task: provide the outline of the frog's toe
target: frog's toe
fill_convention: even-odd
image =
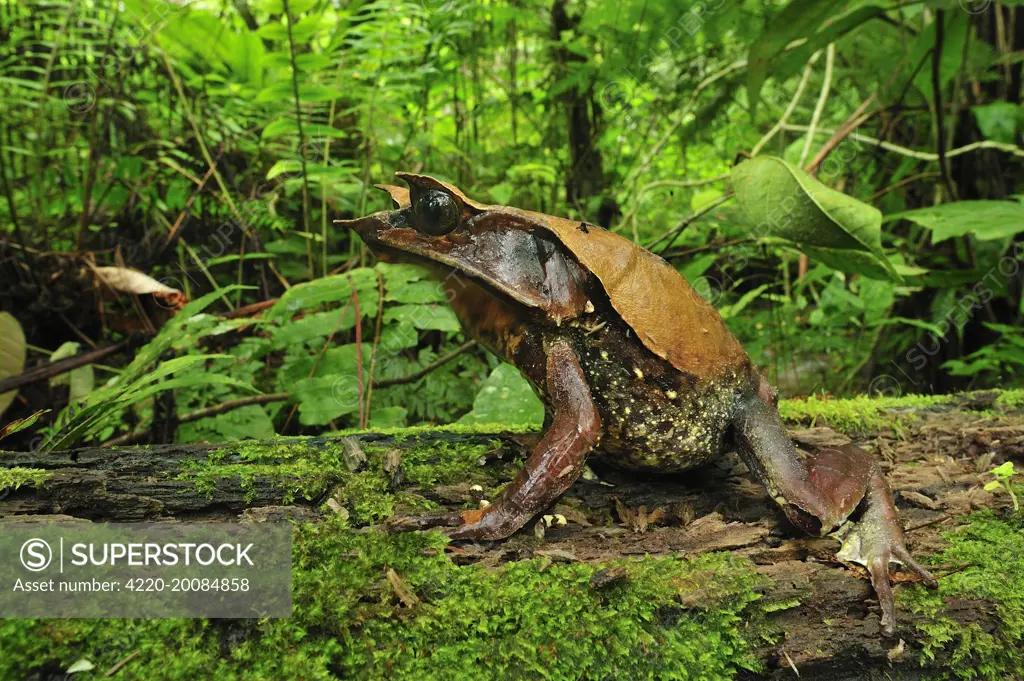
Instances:
[[[857,522],[848,522],[835,533],[842,539],[842,546],[836,557],[840,560],[864,565],[867,569],[881,609],[881,630],[887,636],[893,635],[895,628],[895,610],[890,567],[893,562],[902,564],[919,576],[924,583],[932,587],[938,586],[936,580],[927,570],[911,557],[904,544],[903,533],[887,490],[885,494],[872,494],[870,490],[863,515]]]

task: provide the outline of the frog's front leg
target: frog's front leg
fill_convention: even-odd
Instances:
[[[559,341],[550,346],[546,358],[546,385],[548,400],[554,411],[553,419],[515,479],[508,484],[496,500],[484,509],[420,518],[403,518],[390,524],[394,530],[422,529],[443,526],[455,526],[447,532],[454,539],[496,540],[506,538],[518,530],[567,490],[582,472],[586,455],[596,446],[601,434],[601,421],[577,355],[569,344]]]
[[[863,564],[868,570],[882,611],[881,624],[884,633],[891,635],[894,630],[894,600],[890,580],[889,566],[892,561],[902,563],[918,575],[930,586],[937,586],[934,577],[911,557],[905,548],[902,530],[891,494],[878,465],[866,452],[852,445],[824,449],[805,458],[799,454],[788,435],[775,407],[763,386],[761,392],[742,399],[735,420],[738,450],[741,457],[794,524],[810,533],[824,535],[836,531],[843,543],[838,555],[840,559]],[[846,521],[860,506],[864,509],[856,521]]]
[[[461,513],[462,525],[448,532],[451,537],[457,539],[502,539],[514,533],[566,491],[582,472],[586,455],[596,446],[601,434],[601,421],[576,352],[566,342],[557,342],[549,348],[546,359],[546,385],[549,403],[554,411],[553,420],[513,481],[509,483],[494,502],[481,511],[469,511]]]

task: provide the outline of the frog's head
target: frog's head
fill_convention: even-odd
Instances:
[[[583,271],[571,257],[553,257],[558,249],[558,237],[550,231],[550,221],[558,218],[508,207],[474,202],[453,186],[425,175],[396,173],[409,185],[409,189],[388,185],[376,185],[391,196],[395,208],[356,219],[337,222],[353,230],[382,260],[416,262],[467,275],[530,307],[541,308],[557,320],[576,315],[586,307],[587,301],[582,290]]]
[[[471,201],[457,188],[427,176],[408,173],[397,173],[398,177],[408,183],[409,189],[391,185],[375,185],[390,195],[394,206],[394,210],[378,212],[362,218],[337,222],[355,231],[368,246],[385,259],[393,259],[403,253],[427,260],[438,261],[458,267],[458,263],[448,262],[455,246],[472,241],[475,233],[481,231],[474,219],[487,212],[488,206]],[[498,231],[498,225],[492,220],[486,231]],[[501,229],[508,229],[510,225],[504,225]]]

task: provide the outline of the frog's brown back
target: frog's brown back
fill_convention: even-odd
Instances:
[[[718,312],[666,261],[628,239],[601,228],[533,212],[530,216],[548,228],[580,262],[599,279],[613,307],[648,349],[669,362],[678,369],[701,378],[713,378],[728,370],[739,370],[749,365],[748,357],[740,344],[727,328]]]
[[[729,371],[742,371],[750,367],[750,360],[740,344],[728,330],[718,312],[666,261],[630,240],[599,227],[544,214],[502,206],[484,204],[471,200],[455,187],[427,176],[399,173],[401,177],[445,187],[477,211],[504,212],[540,226],[552,233],[580,263],[600,281],[613,307],[648,349],[680,370],[701,379],[713,379]]]

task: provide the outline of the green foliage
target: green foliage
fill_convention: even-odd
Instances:
[[[19,467],[12,467],[10,468],[0,469],[0,491],[15,490],[24,485],[30,485],[34,487],[39,487],[53,474],[49,471],[44,469],[39,469]]]
[[[996,478],[984,486],[984,490],[991,491],[1001,488],[1005,490],[1011,498],[1015,511],[1020,511],[1020,506],[1010,481],[1016,473],[1012,462],[1007,461],[993,469],[988,473]]]
[[[26,340],[21,326],[15,317],[6,312],[0,312],[0,380],[2,380],[21,373],[24,367],[26,356]],[[0,395],[0,415],[6,410],[17,396],[17,391],[10,391]]]
[[[60,0],[40,6],[20,3],[0,17],[1,171],[0,240],[22,262],[13,277],[25,277],[54,253],[137,267],[195,297],[246,282],[260,287],[218,296],[210,314],[279,296],[282,302],[258,323],[225,335],[214,356],[176,372],[173,406],[147,397],[104,414],[78,435],[94,441],[148,426],[175,408],[179,416],[249,395],[247,388],[198,378],[216,373],[289,398],[179,424],[179,441],[359,426],[452,421],[465,415],[496,361],[477,352],[465,353],[414,382],[360,392],[359,357],[367,378],[375,347],[388,349],[373,376],[387,381],[414,373],[458,347],[456,321],[429,280],[388,275],[336,220],[387,208],[387,198],[371,188],[402,170],[432,173],[476,198],[603,224],[659,251],[714,301],[754,358],[788,394],[864,392],[895,375],[904,391],[947,390],[1022,381],[1009,332],[1002,333],[989,353],[965,340],[991,324],[1018,327],[1024,310],[1015,276],[984,277],[1019,260],[1021,95],[1010,91],[1021,48],[999,32],[992,3],[916,3],[775,1],[771,2],[479,2],[252,0],[215,4],[130,0],[118,4]],[[118,341],[126,331],[109,321],[139,314],[135,301],[74,301],[57,304],[83,313],[44,331],[28,325],[29,341],[52,350],[81,331],[96,342]],[[53,300],[31,287],[10,299],[4,285],[4,308],[28,319]],[[954,330],[944,317],[984,281],[987,300]],[[794,165],[828,151],[813,180]],[[937,343],[945,350],[919,365],[917,347]],[[949,172],[942,176],[936,156],[941,128]],[[945,9],[941,49],[936,53],[938,9]],[[830,43],[836,49],[832,69],[821,56]],[[785,207],[789,194],[803,199],[795,213]],[[343,311],[353,287],[360,305]],[[386,280],[382,305],[376,271]]]
[[[748,223],[758,237],[777,236],[793,242],[826,263],[839,269],[860,272],[870,277],[901,279],[882,250],[880,238],[881,213],[873,207],[827,187],[805,172],[781,159],[772,157],[758,157],[737,166],[731,173],[737,197]]]
[[[1012,326],[986,323],[985,327],[1001,335],[996,340],[960,360],[951,360],[943,365],[952,375],[994,379],[993,382],[1012,381],[1024,375],[1024,330]]]
[[[959,201],[895,214],[887,216],[886,220],[907,219],[932,231],[931,243],[936,244],[950,238],[969,234],[982,241],[1001,239],[1006,239],[1024,231],[1024,204],[1014,201]]]
[[[502,364],[494,369],[488,378],[484,381],[474,402],[472,411],[461,418],[460,423],[481,423],[539,425],[544,421],[544,407],[533,391],[529,384],[514,367],[508,364]]]

